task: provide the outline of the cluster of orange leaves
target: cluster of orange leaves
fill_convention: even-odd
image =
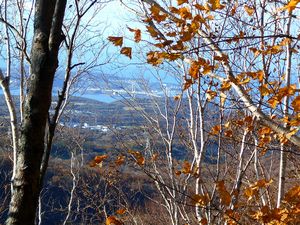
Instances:
[[[280,208],[277,208],[271,209],[267,206],[263,206],[260,210],[253,212],[251,216],[257,221],[258,221],[264,224],[275,225],[296,224],[300,224],[300,186],[298,185],[292,188],[286,193],[284,198],[283,203]],[[268,181],[266,184],[269,185]]]

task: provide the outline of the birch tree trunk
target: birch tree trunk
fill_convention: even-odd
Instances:
[[[34,30],[34,34],[31,53],[31,67],[28,93],[26,97],[24,115],[21,131],[19,148],[17,152],[16,173],[13,182],[13,192],[9,210],[9,214],[6,223],[10,225],[15,224],[30,225],[34,224],[40,189],[40,168],[44,150],[45,128],[48,117],[48,112],[51,102],[51,95],[54,76],[58,63],[58,50],[63,37],[61,30],[67,0],[36,0],[35,7]]]

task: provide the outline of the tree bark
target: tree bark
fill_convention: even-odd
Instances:
[[[17,152],[16,173],[13,183],[13,192],[9,210],[9,214],[6,223],[10,225],[33,225],[35,222],[36,210],[38,203],[38,199],[40,191],[40,169],[43,153],[45,148],[44,144],[45,136],[45,128],[48,117],[48,113],[51,103],[51,96],[54,76],[58,63],[58,52],[60,44],[63,39],[61,33],[61,28],[66,5],[66,0],[36,0],[35,6],[34,33],[31,52],[31,72],[28,93],[25,102],[25,107],[23,121],[21,128],[20,144]]]

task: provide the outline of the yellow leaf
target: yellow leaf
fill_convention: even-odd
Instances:
[[[277,54],[283,51],[282,46],[278,45],[273,45],[275,46],[267,46],[267,49],[266,50],[261,53],[265,55],[272,54]]]
[[[122,46],[123,42],[123,37],[116,37],[110,36],[109,35],[108,40],[111,42],[116,46]]]
[[[226,6],[220,4],[220,0],[208,0],[208,3],[212,4],[211,5],[211,9],[214,10],[222,9]]]
[[[220,95],[220,106],[223,107],[224,107],[224,106],[227,96],[224,92],[221,92]]]
[[[216,97],[217,96],[217,92],[216,91],[208,90],[207,90],[206,94],[208,101],[210,101]]]
[[[268,87],[267,84],[264,84],[260,86],[259,89],[262,96],[269,96],[267,95],[271,94],[271,92]]]
[[[125,55],[131,59],[132,57],[132,48],[128,47],[123,47],[120,51],[120,53]]]
[[[250,78],[248,77],[238,82],[238,84],[242,85],[246,84],[250,82]]]
[[[289,3],[284,7],[279,9],[282,10],[287,10],[288,12],[292,12],[296,7],[297,5],[300,1],[300,0],[293,0],[289,1]]]
[[[248,15],[251,16],[253,15],[255,11],[254,8],[250,7],[246,5],[244,5],[244,8]]]
[[[247,198],[249,202],[253,197],[255,194],[256,192],[257,194],[257,190],[253,190],[250,186],[248,189],[247,187],[244,191],[244,194]]]
[[[231,87],[231,83],[228,81],[224,81],[223,83],[222,81],[221,90],[222,91],[226,91],[230,89]]]
[[[229,121],[227,122],[223,125],[225,129],[226,128],[229,128],[230,126],[230,122]]]
[[[289,38],[285,38],[278,44],[281,46],[285,46],[289,44],[290,42],[291,44],[291,39]]]

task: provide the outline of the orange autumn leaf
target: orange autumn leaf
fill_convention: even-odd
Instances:
[[[270,127],[263,127],[258,131],[259,135],[267,135],[271,134],[272,130]]]
[[[169,32],[165,34],[167,35],[166,36],[172,37],[176,37],[177,33],[175,32]]]
[[[298,96],[292,101],[291,106],[293,107],[294,111],[299,112],[300,110],[300,96]]]
[[[127,157],[123,156],[118,156],[116,160],[115,159],[115,164],[118,166],[122,165],[125,161],[125,158]]]
[[[211,4],[211,8],[214,12],[214,10],[223,9],[225,6],[221,4],[220,5],[220,0],[208,0],[208,3]]]
[[[291,43],[291,39],[289,38],[285,38],[278,44],[281,46],[285,46]]]
[[[149,33],[152,37],[157,37],[158,36],[158,32],[151,26],[146,26],[146,28]]]
[[[159,23],[165,20],[166,20],[167,16],[165,13],[162,13],[159,7],[155,5],[152,5],[150,8],[151,13],[152,17],[152,19],[153,19]]]
[[[129,31],[134,33],[134,41],[137,43],[141,41],[141,30],[139,29],[133,29],[129,27],[128,26]]]
[[[300,0],[290,0],[292,1],[288,1],[290,2],[285,6],[279,9],[280,10],[287,10],[288,12],[292,12],[296,7],[297,5],[300,1]]]
[[[216,97],[217,96],[217,92],[216,91],[208,90],[207,90],[206,94],[208,102],[209,101],[210,101]]]
[[[118,219],[114,216],[109,216],[108,218],[107,216],[106,223],[104,224],[109,225],[123,225],[123,223]]]
[[[89,161],[89,166],[92,167],[98,166],[97,165],[96,163],[93,159],[90,163]]]
[[[192,203],[195,205],[206,206],[208,204],[209,200],[209,199],[208,195],[203,195],[195,194],[192,198]]]
[[[191,64],[189,71],[190,76],[195,79],[197,79],[199,76],[199,72],[200,66],[198,62],[197,61],[193,61]]]
[[[154,153],[151,158],[152,161],[156,161],[158,159],[159,155],[158,153]]]
[[[273,108],[274,109],[275,107],[276,109],[276,107],[279,102],[277,99],[278,98],[273,97],[269,99],[268,102],[272,109]]]
[[[102,156],[97,156],[94,158],[94,162],[97,164],[99,164],[104,160],[108,158],[108,155],[100,155]]]
[[[183,42],[186,42],[191,40],[192,38],[192,32],[185,32],[180,36],[180,40]]]
[[[188,0],[177,0],[178,5],[181,5],[185,3],[188,3]]]
[[[251,6],[244,5],[244,8],[248,15],[251,16],[253,15],[255,11],[254,8],[250,7]]]
[[[181,95],[176,95],[175,97],[174,95],[174,100],[177,101],[181,99]]]
[[[264,84],[260,86],[259,89],[260,92],[262,96],[267,96],[271,94],[271,90],[269,89],[267,84]]]
[[[225,91],[230,90],[231,86],[231,83],[228,81],[223,81],[221,85],[221,91]]]
[[[127,210],[125,209],[127,208],[123,208],[116,211],[116,213],[120,215],[124,214]]]
[[[181,172],[184,174],[187,174],[191,172],[191,165],[188,161],[184,161],[183,163]]]
[[[267,46],[267,49],[264,51],[262,51],[262,54],[266,55],[273,54],[277,54],[283,51],[282,46],[278,45],[273,45],[275,46]]]
[[[179,9],[179,14],[181,18],[186,20],[191,19],[192,19],[192,15],[189,9],[190,8],[184,7]]]
[[[114,44],[116,46],[122,46],[123,44],[123,37],[116,37],[110,36],[109,35],[108,40]]]
[[[233,134],[232,130],[228,130],[224,132],[224,135],[227,137],[232,137],[233,135]]]
[[[238,5],[238,2],[236,2],[231,10],[231,16],[235,15]]]
[[[210,9],[206,7],[197,3],[194,5],[195,8],[201,11],[207,11]]]
[[[143,166],[145,163],[145,159],[139,151],[137,151],[129,150],[128,152],[135,157],[136,163],[141,166]]]
[[[192,79],[186,79],[184,84],[183,89],[184,91],[188,89],[193,83]]]
[[[156,66],[162,63],[163,62],[163,58],[162,58],[160,53],[156,51],[155,52],[151,51],[152,52],[148,52],[147,55],[147,62],[152,65],[155,66]]]
[[[220,132],[221,128],[221,126],[219,125],[217,125],[213,127],[212,128],[210,133],[214,135],[216,135]]]
[[[214,59],[217,61],[222,61],[227,63],[229,58],[228,55],[224,54],[221,55],[223,56],[216,55],[218,56],[214,56]]]
[[[141,166],[143,166],[145,163],[145,158],[142,156],[138,156],[137,159],[137,164]]]
[[[229,206],[231,201],[231,197],[230,193],[226,190],[225,184],[223,179],[222,181],[218,181],[217,184],[217,188],[222,204],[223,204],[227,206]]]
[[[202,218],[200,222],[201,224],[202,225],[207,225],[208,224],[208,220],[206,218]]]
[[[132,56],[132,48],[128,47],[123,47],[120,51],[120,53],[130,58],[131,60]]]
[[[174,171],[174,172],[176,176],[180,176],[181,175],[181,171],[177,170]]]
[[[296,201],[294,200],[299,201],[300,201],[300,186],[298,185],[293,187],[285,194],[285,195],[284,199],[289,202]]]

